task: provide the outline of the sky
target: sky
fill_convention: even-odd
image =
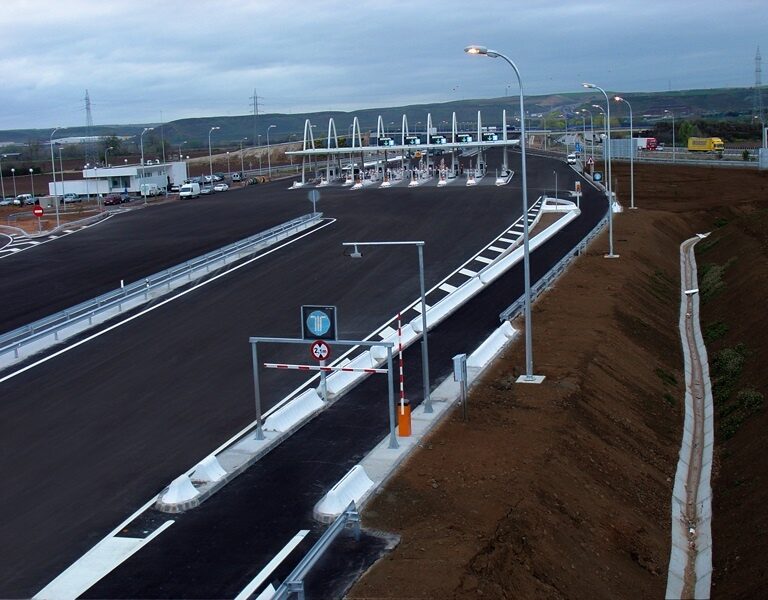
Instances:
[[[0,94],[0,129],[66,127],[86,125],[85,92],[89,90],[94,124],[154,123],[192,117],[252,114],[252,95],[259,95],[259,113],[291,113],[383,107],[518,94],[514,71],[502,60],[464,54],[463,47],[479,43],[509,56],[520,70],[526,95],[578,91],[586,80],[618,93],[724,87],[753,87],[755,80],[755,53],[759,45],[764,55],[763,80],[768,80],[768,0],[543,0],[533,1],[507,0],[418,2],[393,0],[3,0],[0,9],[0,66],[3,82]]]

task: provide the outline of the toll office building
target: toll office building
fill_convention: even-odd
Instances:
[[[143,165],[127,165],[102,168],[97,167],[84,169],[82,173],[83,179],[62,181],[59,177],[56,182],[49,183],[49,196],[62,196],[66,194],[75,194],[79,196],[102,195],[127,192],[133,194],[140,194],[142,184],[155,184],[159,190],[164,191],[173,184],[181,185],[187,178],[187,165],[183,161],[164,163],[148,161]]]

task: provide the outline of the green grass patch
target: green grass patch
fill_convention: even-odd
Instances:
[[[671,407],[675,407],[677,403],[674,396],[668,392],[663,393],[663,398]]]
[[[715,227],[720,228],[721,228],[728,224],[729,220],[724,217],[719,217],[715,219],[714,223],[713,223]]]
[[[724,439],[731,439],[747,419],[751,416],[761,411],[764,403],[764,395],[755,389],[747,388],[739,391],[736,395],[735,401],[728,405],[728,411],[726,415],[721,415],[720,428],[721,433]]]
[[[662,380],[662,382],[668,385],[677,386],[677,381],[674,375],[660,367],[657,367],[654,371],[658,377]]]
[[[725,289],[726,285],[724,279],[724,275],[727,269],[735,262],[736,258],[732,257],[724,265],[719,265],[712,263],[705,263],[698,269],[700,297],[703,304],[710,300]]]
[[[705,253],[718,244],[722,239],[718,236],[710,235],[701,242],[698,243],[694,246],[696,254],[701,255]]]
[[[747,352],[742,343],[732,348],[725,348],[716,353],[712,361],[713,395],[714,401],[716,406],[723,407],[731,396],[734,390],[743,369],[747,354]]]
[[[729,328],[727,324],[721,321],[717,321],[710,324],[704,329],[703,336],[707,345],[723,338],[729,330]]]

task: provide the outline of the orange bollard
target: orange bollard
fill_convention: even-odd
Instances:
[[[410,437],[412,433],[411,424],[411,410],[409,402],[405,400],[397,407],[398,421],[398,433],[400,437]]]

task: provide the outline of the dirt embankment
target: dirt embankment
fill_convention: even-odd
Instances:
[[[768,183],[766,174],[659,166],[635,169],[636,201],[641,210],[623,213],[614,222],[617,261],[602,258],[608,242],[604,234],[534,308],[534,370],[548,377],[540,386],[513,383],[524,367],[523,343],[509,348],[471,394],[469,424],[454,413],[423,445],[364,512],[366,526],[396,532],[403,538],[398,548],[372,568],[351,591],[350,598],[661,598],[664,594],[670,543],[670,502],[682,424],[683,373],[678,329],[680,242],[697,232],[711,228],[718,217],[746,211]],[[716,574],[717,594],[726,596],[732,578],[744,575],[753,538],[740,535],[751,525],[739,519],[734,507],[748,494],[757,514],[759,476],[739,457],[740,488],[731,497],[734,506],[715,506],[715,568],[725,568],[719,557],[731,556],[727,571]],[[732,439],[753,450],[760,449],[759,416],[752,416]],[[615,166],[621,189],[628,189],[628,169]],[[731,265],[726,273],[749,277]],[[724,527],[732,533],[731,542],[722,535]],[[757,332],[759,314],[749,324]],[[737,560],[730,549],[742,549]],[[721,243],[708,250],[714,255]]]

